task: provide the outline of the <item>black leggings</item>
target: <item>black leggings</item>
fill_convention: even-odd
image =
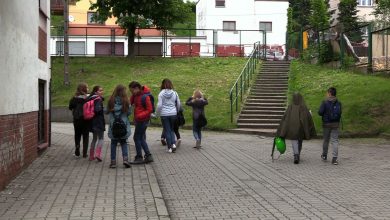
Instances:
[[[83,149],[85,152],[88,148],[89,136],[88,126],[87,123],[83,120],[74,120],[73,122],[75,135],[74,136],[75,146],[80,146],[81,138],[82,136],[83,138]]]

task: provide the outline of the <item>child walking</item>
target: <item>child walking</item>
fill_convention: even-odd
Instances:
[[[294,160],[294,164],[298,164],[300,160],[300,155],[302,148],[302,143],[304,139],[307,140],[311,139],[311,137],[316,136],[316,132],[310,111],[305,104],[303,97],[300,93],[293,93],[292,104],[290,104],[286,110],[278,128],[276,134],[278,137],[282,137],[291,140],[293,150]]]
[[[84,83],[80,83],[78,86],[76,91],[69,103],[69,108],[72,112],[73,118],[74,133],[75,149],[75,156],[79,157],[80,155],[80,148],[81,136],[83,139],[83,150],[82,154],[85,159],[87,157],[87,153],[89,141],[89,124],[87,120],[84,120],[83,115],[83,104],[84,104],[87,97],[88,89],[88,85]]]
[[[127,139],[131,134],[131,130],[130,123],[128,118],[131,113],[130,103],[126,91],[126,87],[122,85],[117,85],[110,98],[108,102],[107,111],[109,114],[109,126],[108,135],[111,140],[111,159],[110,168],[116,168],[116,148],[119,142],[120,143],[122,152],[123,164],[125,168],[129,168],[130,166],[128,159],[128,148]]]
[[[199,90],[195,90],[190,98],[186,101],[186,105],[191,106],[193,110],[193,115],[192,113],[193,121],[193,134],[196,141],[195,147],[193,148],[201,148],[201,141],[202,137],[201,132],[202,127],[206,126],[207,121],[205,115],[204,108],[208,103],[208,99],[204,98],[203,93]]]
[[[95,114],[91,121],[90,131],[93,133],[93,137],[90,148],[90,153],[89,160],[93,160],[96,158],[100,163],[102,160],[102,149],[104,141],[105,122],[104,118],[103,95],[104,91],[102,87],[97,85],[98,86],[94,86],[92,92],[86,101],[88,101],[92,99],[94,99],[94,112]]]

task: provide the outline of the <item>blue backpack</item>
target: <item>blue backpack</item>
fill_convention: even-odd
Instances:
[[[155,113],[154,97],[154,96],[149,92],[148,93],[144,93],[141,98],[141,102],[143,107],[146,109],[146,97],[150,96],[149,97],[152,105],[152,113]]]
[[[336,100],[337,101],[333,102],[327,101],[327,109],[329,109],[329,121],[332,122],[340,122],[341,116],[341,104],[340,102]]]

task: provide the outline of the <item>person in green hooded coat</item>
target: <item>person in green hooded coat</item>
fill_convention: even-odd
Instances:
[[[293,151],[294,157],[294,164],[298,164],[300,159],[300,155],[302,148],[302,144],[303,140],[308,140],[315,136],[316,136],[316,132],[312,117],[310,112],[305,103],[303,98],[301,94],[297,92],[293,94],[292,100],[292,104],[290,104],[286,110],[278,128],[276,134],[279,138],[280,137],[291,140],[292,144]]]

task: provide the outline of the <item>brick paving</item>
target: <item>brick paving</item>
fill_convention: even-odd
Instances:
[[[109,169],[110,158],[109,139],[105,138],[103,162],[89,161],[84,158],[78,158],[72,155],[74,151],[73,132],[71,124],[59,124],[53,123],[52,146],[15,179],[8,185],[6,189],[0,192],[0,219],[29,219],[33,220],[42,219],[105,219],[169,219],[165,204],[162,198],[153,169],[150,165],[134,166],[128,169],[123,168],[121,156],[118,160],[118,169]],[[134,155],[134,144],[130,140],[130,155]],[[118,146],[117,155],[122,155]]]
[[[251,135],[242,135],[210,132],[205,134],[203,142],[204,147],[200,150],[193,149],[194,142],[190,131],[182,132],[183,139],[182,146],[175,154],[167,155],[163,149],[155,150],[155,163],[153,164],[171,219],[390,219],[390,164],[388,160],[390,156],[390,142],[382,139],[341,139],[339,166],[332,165],[329,159],[326,163],[320,160],[322,140],[313,140],[304,142],[300,165],[294,165],[290,144],[287,140],[288,147],[287,152],[273,163],[270,157],[272,139]]]
[[[153,164],[134,166],[125,170],[118,159],[118,169],[109,169],[109,138],[105,139],[105,157],[102,163],[90,162],[85,159],[73,157],[73,132],[71,124],[53,123],[52,146],[13,181],[0,194],[0,219],[174,219],[390,219],[390,162],[390,141],[382,139],[341,139],[339,165],[335,166],[330,163],[321,161],[321,140],[304,141],[300,165],[294,165],[290,146],[278,160],[271,162],[270,155],[272,139],[253,135],[243,135],[227,133],[204,132],[203,148],[199,150],[192,148],[194,144],[192,132],[187,130],[181,131],[183,141],[176,154],[168,154],[159,141],[160,129],[154,128],[148,129],[148,141],[155,160]],[[134,157],[134,146],[130,138],[130,155]]]

